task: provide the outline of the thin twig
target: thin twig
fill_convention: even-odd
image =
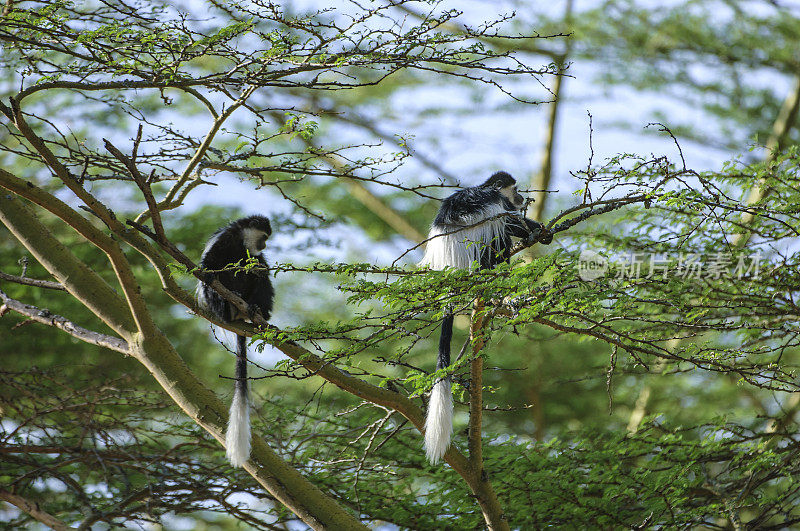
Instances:
[[[60,283],[52,281],[33,279],[27,277],[8,274],[0,271],[0,279],[19,284],[54,290],[66,291],[66,288]]]
[[[135,163],[135,159],[142,133],[142,125],[140,124],[138,129],[137,136],[132,149],[132,155],[130,158],[125,155],[108,140],[103,138],[106,149],[126,167],[131,175],[134,181],[140,189],[144,197],[148,207],[148,211],[152,219],[155,232],[159,240],[165,241],[166,239],[159,209],[148,180],[139,172]]]

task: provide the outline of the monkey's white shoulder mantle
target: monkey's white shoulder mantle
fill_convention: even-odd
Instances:
[[[475,262],[480,263],[482,253],[485,247],[498,238],[503,238],[505,234],[505,227],[508,217],[501,215],[508,212],[502,205],[494,204],[471,215],[460,217],[459,223],[445,226],[433,225],[430,231],[424,255],[419,264],[439,270],[449,266],[464,269],[470,269]]]

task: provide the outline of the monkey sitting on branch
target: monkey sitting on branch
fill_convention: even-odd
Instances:
[[[520,211],[524,205],[524,198],[518,193],[515,179],[507,172],[497,172],[482,184],[460,190],[444,199],[433,223],[427,240],[425,253],[420,265],[426,265],[433,269],[443,269],[447,267],[470,269],[476,264],[479,269],[489,269],[510,259],[512,245],[511,238],[516,237],[548,244],[552,241],[552,233],[539,223],[522,216]],[[453,401],[450,377],[446,377],[436,381],[432,389],[425,422],[424,447],[428,460],[434,465],[443,457],[449,446],[452,434]],[[454,315],[448,308],[443,319],[436,366],[437,371],[450,366],[450,347]]]
[[[233,222],[214,233],[204,249],[199,266],[204,272],[205,280],[198,283],[198,304],[221,321],[228,323],[239,319],[251,321],[258,311],[266,321],[272,312],[274,292],[265,260],[261,254],[272,231],[269,220],[265,216],[254,215]],[[247,385],[247,343],[245,335],[237,335],[235,382],[235,387],[226,434],[226,454],[233,467],[242,467],[250,456],[251,440],[249,405]],[[245,315],[212,288],[211,283],[216,279],[226,288],[240,296],[248,305],[248,311]],[[242,266],[251,258],[258,261],[258,270],[226,270],[231,266]]]

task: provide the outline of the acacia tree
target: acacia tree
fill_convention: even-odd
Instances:
[[[111,329],[109,335],[82,328],[62,318],[44,320],[78,338],[137,358],[188,416],[219,440],[226,416],[223,405],[183,362],[154,321],[124,248],[128,246],[147,258],[170,297],[198,313],[192,297],[176,283],[166,257],[171,256],[191,271],[195,264],[175,247],[164,230],[166,213],[180,206],[188,194],[220,171],[250,176],[261,186],[271,186],[302,210],[297,201],[282,191],[282,185],[320,175],[389,185],[379,164],[340,147],[272,152],[274,140],[296,135],[308,138],[314,126],[293,115],[277,125],[272,118],[288,110],[271,93],[303,90],[312,93],[375,85],[405,69],[430,70],[498,85],[497,76],[538,75],[547,72],[518,63],[508,54],[492,54],[464,37],[452,38],[437,32],[437,26],[460,14],[454,11],[434,12],[423,23],[409,24],[391,17],[394,5],[296,16],[267,1],[223,8],[234,21],[221,26],[166,5],[48,3],[7,4],[2,32],[7,66],[16,70],[21,87],[0,108],[7,119],[5,152],[14,159],[37,162],[23,177],[1,169],[2,185],[10,194],[3,197],[2,222],[66,291]],[[312,527],[361,528],[360,521],[279,458],[261,439],[256,439],[252,458],[246,468],[274,497]],[[275,345],[305,367],[355,395],[401,412],[416,426],[421,426],[421,409],[402,394],[375,386],[322,360],[294,342],[280,338]],[[130,116],[139,123],[131,146],[117,147],[118,141],[68,131],[67,116],[46,117],[43,107],[83,103]],[[49,232],[22,198],[57,217],[106,255],[114,273],[111,283],[97,274]],[[188,98],[206,107],[212,123],[204,135],[186,134],[159,116],[161,109],[146,100],[128,99],[126,94],[152,90],[168,107],[173,97]],[[449,459],[471,486],[492,526],[501,526],[501,509],[488,481],[480,472],[480,460],[470,462],[454,451]],[[89,189],[102,187],[119,197],[129,186],[137,187],[147,208],[128,223]],[[236,111],[249,112],[249,132],[227,133],[223,127]],[[4,295],[4,308],[32,317],[41,313]],[[61,188],[93,215],[88,218],[55,194]],[[329,168],[318,163],[327,158],[339,162]],[[379,199],[362,187],[382,211]],[[479,31],[495,31],[491,23]],[[160,198],[156,190],[169,185]],[[238,140],[235,150],[224,146]]]
[[[700,173],[658,157],[618,157],[578,174],[578,201],[546,222],[564,243],[601,242],[608,251],[670,254],[656,274],[632,275],[629,268],[587,284],[576,277],[575,253],[559,249],[533,261],[480,272],[430,272],[365,264],[276,264],[273,271],[315,276],[334,274],[353,309],[349,316],[281,329],[264,322],[216,324],[274,346],[291,359],[266,372],[270,383],[323,380],[339,388],[325,400],[342,400],[343,411],[303,404],[295,409],[268,400],[246,470],[277,504],[268,516],[235,508],[227,498],[232,491],[259,492],[253,482],[232,485],[230,468],[204,465],[214,458],[209,438],[183,423],[158,418],[159,397],[135,397],[75,384],[56,394],[46,378],[13,374],[7,379],[25,400],[5,400],[16,424],[3,439],[3,454],[13,456],[14,470],[3,476],[2,498],[49,526],[58,526],[61,514],[83,524],[157,518],[166,511],[222,510],[261,528],[289,519],[282,506],[311,527],[358,528],[369,522],[388,521],[405,528],[480,527],[714,525],[787,526],[797,521],[795,428],[780,415],[687,427],[651,422],[632,435],[605,429],[541,445],[495,437],[483,427],[485,417],[504,407],[483,403],[496,377],[486,359],[505,345],[539,344],[542,338],[589,339],[592,351],[609,359],[602,371],[611,397],[619,374],[653,366],[709,382],[721,377],[740,379],[758,401],[770,390],[797,390],[791,372],[797,360],[795,332],[798,263],[794,255],[770,252],[798,235],[796,151],[750,166],[732,165],[716,173]],[[0,33],[7,68],[18,73],[14,89],[3,102],[5,168],[0,171],[0,220],[56,282],[5,274],[4,279],[26,286],[17,299],[2,292],[4,311],[61,329],[76,338],[135,358],[191,420],[220,442],[227,409],[177,351],[152,310],[152,280],[176,302],[207,319],[181,282],[197,272],[192,257],[200,253],[176,237],[179,204],[228,173],[244,177],[295,207],[295,223],[324,222],[306,192],[339,182],[391,228],[417,241],[424,222],[407,220],[387,201],[394,193],[419,200],[433,196],[430,185],[396,182],[391,173],[408,152],[388,153],[366,146],[317,147],[316,122],[307,118],[329,91],[378,88],[407,71],[434,72],[503,89],[502,80],[550,72],[523,65],[509,52],[490,51],[483,42],[499,38],[495,26],[442,32],[460,13],[434,11],[410,20],[427,3],[401,2],[352,11],[291,15],[269,2],[215,6],[227,16],[223,25],[159,4],[136,5],[9,4]],[[444,459],[452,470],[425,466],[419,446],[424,394],[437,376],[416,360],[447,306],[471,315],[460,354],[449,369],[469,413]],[[99,432],[107,442],[99,453],[82,438],[57,434],[37,396],[51,392],[68,404],[74,395],[91,397],[80,418],[94,418],[93,407],[114,413]],[[62,467],[90,467],[93,458],[122,472],[81,477],[120,493],[134,473],[147,476],[153,460],[166,462],[142,489],[80,518],[85,507],[99,507]],[[752,252],[762,249],[761,274],[666,275],[687,256],[709,256],[722,242],[731,263],[752,263]],[[19,300],[42,288],[63,291],[100,321],[63,318]],[[57,477],[79,493],[82,510],[43,500],[35,477]],[[183,101],[194,102],[210,116],[207,131],[186,133],[167,110]],[[58,240],[68,228],[102,252],[105,262],[91,261]],[[112,435],[119,428],[148,443],[140,453]],[[104,122],[80,132],[69,122],[97,113]],[[772,189],[754,205],[738,200],[740,191]],[[169,438],[194,442],[184,453],[169,447]],[[101,126],[125,116],[124,134]],[[217,284],[216,288],[241,308],[243,302]],[[580,235],[588,219],[601,228]],[[133,215],[120,197],[141,207]],[[140,255],[150,263],[148,271],[136,266]]]

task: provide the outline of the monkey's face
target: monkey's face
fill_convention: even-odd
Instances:
[[[245,247],[250,253],[252,255],[258,254],[262,252],[266,246],[266,241],[270,234],[262,230],[248,227],[243,229],[242,233],[242,237]]]
[[[499,189],[500,193],[513,205],[515,209],[521,209],[524,204],[524,199],[522,195],[518,193],[516,184],[508,186]]]

